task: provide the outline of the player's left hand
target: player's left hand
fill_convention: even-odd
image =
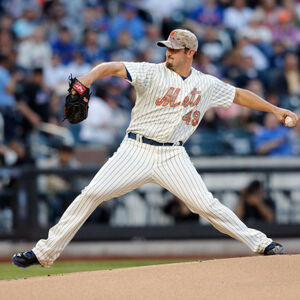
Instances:
[[[295,126],[298,121],[298,116],[296,114],[289,110],[281,108],[277,108],[273,113],[277,119],[285,125],[286,125],[285,122],[286,117],[288,117],[288,116],[292,118],[294,126]]]
[[[89,108],[88,104],[90,96],[90,89],[87,87],[75,77],[73,78],[70,74],[69,81],[69,86],[68,93],[65,99],[65,103],[64,110],[65,114],[64,119],[68,119],[70,123],[75,124],[80,122],[87,118],[88,112],[88,108]]]

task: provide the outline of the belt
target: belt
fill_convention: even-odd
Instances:
[[[184,142],[180,141],[177,143],[162,143],[143,137],[142,138],[142,142],[147,144],[159,146],[182,146]],[[135,133],[129,132],[128,135],[128,137],[132,139],[137,140],[137,135]]]

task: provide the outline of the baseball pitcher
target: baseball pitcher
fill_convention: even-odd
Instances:
[[[197,172],[184,148],[184,143],[196,129],[207,110],[213,107],[228,107],[233,103],[254,109],[273,113],[277,119],[284,123],[287,117],[291,118],[294,126],[298,120],[296,114],[268,103],[250,91],[234,87],[212,76],[201,73],[192,67],[193,58],[198,46],[197,37],[189,30],[177,29],[170,33],[168,40],[157,42],[158,46],[166,47],[166,62],[157,64],[142,62],[112,62],[102,63],[93,68],[89,73],[77,79],[71,78],[69,92],[66,99],[65,116],[72,123],[77,123],[87,117],[89,95],[89,88],[94,81],[109,76],[117,76],[126,79],[135,88],[137,97],[131,116],[131,121],[120,147],[98,172],[89,184],[66,210],[57,224],[49,230],[48,238],[40,240],[32,250],[15,254],[12,259],[15,264],[21,267],[27,267],[34,264],[39,264],[45,267],[51,266],[79,229],[91,214],[101,203],[129,192],[146,183],[157,183],[181,199],[191,210],[207,220],[218,230],[243,243],[255,253],[267,255],[283,254],[283,247],[269,238],[262,232],[249,228],[229,209],[220,203],[207,189],[201,177]]]

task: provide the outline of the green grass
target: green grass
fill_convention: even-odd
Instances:
[[[149,259],[147,260],[127,260],[89,261],[73,261],[57,262],[53,264],[50,268],[43,268],[40,266],[34,266],[27,268],[20,268],[16,266],[11,263],[0,263],[0,280],[14,279],[21,278],[27,278],[37,276],[44,276],[58,274],[78,272],[88,271],[103,270],[119,268],[124,268],[138,266],[142,266],[162,264],[183,262],[192,261],[192,259],[161,259],[157,260]]]

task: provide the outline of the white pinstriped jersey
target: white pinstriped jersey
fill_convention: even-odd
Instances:
[[[72,203],[66,210],[58,223],[49,230],[48,238],[40,240],[32,250],[42,265],[46,267],[53,263],[94,210],[103,202],[127,193],[146,183],[152,183],[159,184],[183,201],[191,211],[199,214],[208,221],[217,229],[244,243],[255,253],[263,253],[266,246],[273,242],[264,233],[248,227],[229,209],[218,201],[207,189],[201,177],[192,163],[184,147],[157,147],[129,138],[125,138],[118,149],[97,173],[90,183]],[[185,81],[176,73],[166,68],[164,64],[134,63],[124,63],[132,78],[132,83],[137,92],[136,104],[132,112],[132,120],[127,131],[131,131],[162,143],[184,141],[191,135],[198,125],[207,109],[216,106],[228,107],[232,103],[235,93],[235,88],[211,76],[203,74],[193,69],[191,74]]]
[[[131,120],[127,132],[133,132],[162,143],[175,143],[181,141],[185,142],[192,134],[199,124],[204,114],[209,108],[219,106],[228,107],[232,104],[235,94],[235,87],[232,86],[210,75],[204,74],[193,68],[191,74],[184,80],[175,72],[167,68],[164,63],[156,64],[148,63],[124,62],[125,67],[131,75],[132,81],[128,81],[136,88],[136,102],[132,111]]]

